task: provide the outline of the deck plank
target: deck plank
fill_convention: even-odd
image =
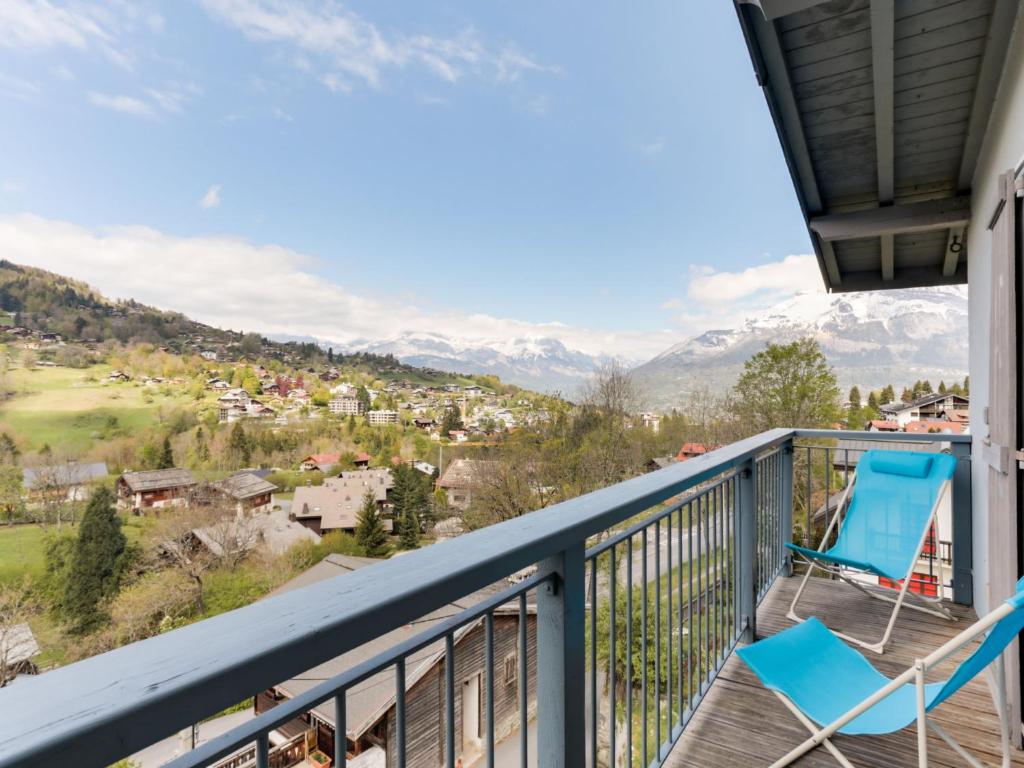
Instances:
[[[729,660],[666,761],[668,768],[723,768],[768,765],[804,740],[808,733],[774,695],[765,688],[735,654]],[[831,628],[867,638],[881,637],[890,605],[872,599],[841,582],[813,578],[800,605],[801,615],[816,615]],[[978,758],[989,764],[999,764],[998,721],[985,680],[977,678],[929,715]],[[892,677],[975,621],[973,609],[950,605],[956,621],[951,622],[906,609],[901,612],[885,655],[868,653],[869,660],[882,672]],[[833,740],[857,768],[891,768],[917,765],[916,730],[912,727],[886,736],[838,736]],[[799,582],[794,578],[779,578],[758,609],[758,637],[767,637],[792,625],[785,615]],[[932,732],[928,742],[930,764],[936,768],[960,768],[964,761]],[[802,768],[834,768],[837,764],[827,751],[819,747],[793,764]],[[973,651],[973,646],[963,650],[936,670],[931,680],[947,678],[958,661]],[[1012,766],[1024,768],[1024,752],[1014,752]]]

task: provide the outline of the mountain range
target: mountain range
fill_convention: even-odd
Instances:
[[[912,384],[917,379],[952,381],[963,377],[967,369],[967,289],[957,286],[897,290],[855,294],[801,293],[749,318],[734,328],[709,330],[684,340],[647,362],[621,361],[634,367],[634,374],[651,408],[663,409],[685,404],[687,396],[698,386],[721,392],[731,387],[742,369],[743,362],[770,341],[785,342],[810,335],[818,341],[844,389],[854,384],[866,389]],[[498,341],[464,340],[429,332],[407,332],[393,337],[334,346],[347,351],[391,355],[406,363],[440,370],[495,374],[506,381],[542,391],[559,391],[572,396],[595,369],[613,358],[570,349],[554,338],[522,338]]]

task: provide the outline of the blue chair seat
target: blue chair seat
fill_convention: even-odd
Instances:
[[[755,673],[766,687],[784,694],[809,718],[820,726],[826,726],[889,683],[890,679],[881,674],[860,654],[831,633],[817,618],[812,617],[804,622],[754,644],[737,650],[738,655]],[[904,728],[916,720],[916,694],[914,685],[908,683],[839,730],[844,734],[885,734]],[[926,705],[930,706],[942,690],[944,682],[926,685]]]
[[[785,546],[790,549],[805,556],[808,560],[832,563],[896,580],[902,579],[904,575],[894,576],[881,570],[871,563],[834,551],[836,548],[825,551],[814,550],[786,541]]]

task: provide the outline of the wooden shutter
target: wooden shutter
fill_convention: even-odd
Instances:
[[[988,572],[987,577],[988,609],[992,610],[1015,590],[1018,570],[1017,467],[1016,461],[1018,408],[1016,319],[1018,310],[1016,295],[1016,206],[1013,171],[1000,176],[1000,208],[992,224],[992,252],[991,275],[988,434],[982,441],[982,454],[988,465]],[[1007,678],[1011,701],[1011,723],[1016,725],[1014,741],[1021,746],[1021,698],[1019,650],[1016,640],[1006,654]]]

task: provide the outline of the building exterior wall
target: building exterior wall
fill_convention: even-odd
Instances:
[[[445,710],[444,689],[445,668],[443,659],[410,689],[407,700],[406,725],[407,767],[412,768],[437,768],[445,764]],[[519,725],[518,677],[506,685],[504,671],[504,658],[518,653],[518,616],[496,616],[494,621],[495,723],[496,742],[516,730]],[[485,666],[485,629],[480,623],[459,641],[455,653],[455,741],[456,757],[462,757],[464,766],[469,764],[468,757],[479,752],[471,745],[463,743],[462,687],[465,680],[481,674],[480,692],[481,710],[485,715],[480,719],[481,743],[485,743],[486,723],[486,685],[482,676]],[[535,712],[536,680],[536,617],[529,614],[527,636],[527,674],[528,710]],[[387,715],[387,747],[388,765],[397,765],[395,751],[395,714],[393,706]],[[516,656],[516,667],[518,676],[518,656]]]
[[[1024,24],[1019,17],[1012,37],[997,96],[972,183],[972,218],[968,231],[969,315],[969,364],[971,379],[970,419],[973,436],[972,477],[974,594],[975,608],[980,616],[994,607],[989,596],[987,547],[988,543],[988,466],[981,457],[981,444],[988,432],[984,417],[989,401],[991,260],[992,234],[988,225],[999,199],[997,187],[999,175],[1012,168],[1016,168],[1024,157]]]

